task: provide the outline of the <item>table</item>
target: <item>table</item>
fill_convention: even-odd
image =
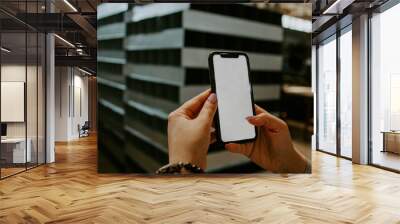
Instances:
[[[400,154],[400,131],[383,131],[380,133],[383,133],[383,148],[382,152],[390,152]]]
[[[12,163],[16,164],[21,163],[31,162],[31,147],[32,143],[30,138],[24,139],[26,138],[4,138],[6,139],[1,139],[1,156],[5,161],[5,163]],[[25,148],[26,142],[28,143],[25,152]]]

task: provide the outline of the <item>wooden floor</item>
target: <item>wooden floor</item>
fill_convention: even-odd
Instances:
[[[391,169],[400,170],[400,154],[398,154],[390,152],[383,152],[376,150],[373,155],[373,162],[378,165],[391,168]]]
[[[141,177],[130,175],[100,175],[96,173],[96,143],[94,137],[67,144],[57,144],[56,164],[43,166],[0,181],[0,223],[185,223],[357,223],[400,223],[400,175],[368,166],[352,165],[350,161],[313,151],[313,175],[240,175],[179,178],[175,177],[167,178]]]

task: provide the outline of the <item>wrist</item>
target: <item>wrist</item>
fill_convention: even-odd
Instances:
[[[193,158],[183,156],[181,157],[174,157],[169,159],[169,164],[183,163],[187,163],[192,164],[199,167],[204,170],[206,169],[206,163],[201,160]]]
[[[189,163],[199,167],[204,170],[206,169],[206,155],[200,155],[199,150],[195,149],[196,150],[193,150],[189,148],[186,148],[182,149],[173,149],[169,152],[174,152],[169,154],[169,163],[172,164],[181,162],[182,163]]]
[[[190,163],[179,162],[177,163],[170,163],[160,168],[156,171],[156,174],[187,174],[200,173],[204,173],[204,170],[200,168],[200,167]]]

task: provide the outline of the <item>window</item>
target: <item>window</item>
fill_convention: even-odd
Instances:
[[[340,154],[345,157],[352,158],[352,35],[351,26],[349,26],[343,30],[341,35],[339,39],[340,51],[339,49],[340,55],[340,101],[339,99],[340,105]]]
[[[0,96],[1,128],[0,163],[0,178],[4,178],[37,166],[41,164],[45,163],[45,60],[46,56],[45,47],[46,41],[45,34],[35,29],[28,26],[22,22],[3,12],[0,12],[0,82],[1,98]],[[40,6],[44,4],[44,1],[26,2],[21,2],[17,4],[20,8],[21,12],[36,13],[43,12]],[[2,6],[10,4],[11,5],[16,5],[11,1],[0,4]]]
[[[400,102],[399,98],[400,94],[400,67],[399,58],[400,46],[399,42],[400,38],[400,32],[398,28],[398,21],[400,21],[400,6],[399,4],[381,13],[373,15],[371,19],[371,81],[370,85],[371,89],[370,106],[370,136],[372,143],[370,151],[370,157],[372,164],[396,170],[400,170]]]
[[[336,79],[337,75],[336,68],[336,36],[333,36],[324,43],[320,44],[318,48],[317,57],[318,69],[317,73],[318,77],[318,95],[317,93],[318,101],[317,109],[318,115],[317,128],[318,132],[317,149],[331,153],[336,153],[336,115]]]

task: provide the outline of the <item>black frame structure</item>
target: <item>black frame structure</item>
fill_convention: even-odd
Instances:
[[[3,27],[3,21],[0,20],[0,46],[3,47],[2,39],[5,34],[25,35],[24,36],[25,65],[24,98],[24,103],[25,155],[25,165],[20,171],[12,173],[4,176],[2,164],[2,160],[0,159],[0,180],[9,177],[39,166],[45,164],[47,160],[46,153],[47,144],[46,139],[47,135],[46,130],[46,120],[47,116],[46,111],[46,97],[47,57],[47,33],[37,29],[25,23],[16,16],[4,9],[2,3],[0,3],[0,13],[6,15],[7,19],[15,22],[21,25],[22,29],[14,30],[8,30]],[[27,146],[28,144],[28,94],[28,67],[30,65],[36,67],[35,71],[31,71],[31,74],[35,73],[36,86],[33,86],[35,94],[36,111],[33,111],[35,117],[32,124],[36,135],[30,137],[32,141],[36,141],[36,161],[28,162]],[[27,17],[27,13],[39,13],[39,7],[46,4],[46,0],[19,0],[18,2],[25,13],[25,21]],[[2,51],[0,54],[0,83],[2,80],[2,70],[4,59],[4,55]],[[34,46],[33,54],[37,57],[33,59],[29,58],[28,53],[29,43]],[[41,67],[41,82],[41,86],[39,86],[39,67]],[[39,135],[39,122],[40,122],[42,130]],[[0,158],[1,158],[2,146],[0,143]],[[28,42],[29,37],[33,37],[33,41]],[[42,109],[41,114],[39,110],[39,105]],[[43,137],[42,138],[39,144],[39,136]],[[45,7],[44,12],[47,12],[47,7]],[[28,4],[30,4],[30,8],[28,11]],[[40,87],[42,88],[40,94],[39,93]],[[41,104],[38,103],[40,99]],[[0,110],[2,109],[0,104]]]
[[[374,13],[383,13],[388,10],[400,3],[400,0],[389,0],[378,7],[368,11],[368,53],[367,57],[368,61],[368,88],[368,116],[367,114],[368,120],[368,164],[375,167],[394,172],[400,173],[400,170],[388,167],[380,164],[374,163],[373,158],[373,147],[372,134],[373,136],[372,129],[372,95],[373,91],[372,84],[372,31],[372,25],[371,21]]]
[[[342,19],[346,21],[340,26],[334,24],[336,31],[326,36],[322,39],[320,39],[316,45],[316,53],[315,51],[316,59],[316,66],[317,64],[316,71],[316,91],[318,96],[320,90],[319,85],[319,48],[322,42],[323,43],[332,41],[336,41],[336,102],[336,153],[329,152],[319,147],[319,114],[319,106],[318,97],[316,97],[316,150],[322,152],[335,156],[337,156],[349,160],[353,160],[349,157],[343,156],[341,152],[341,128],[340,105],[341,101],[340,92],[341,71],[340,62],[341,58],[340,57],[340,37],[347,32],[352,32],[351,25],[352,25],[348,17]]]

